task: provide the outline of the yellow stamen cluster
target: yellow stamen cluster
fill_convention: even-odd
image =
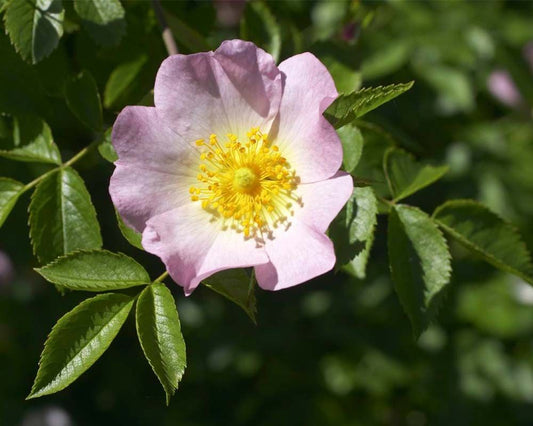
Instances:
[[[267,135],[260,132],[259,128],[252,128],[247,134],[248,141],[242,144],[234,134],[228,134],[226,143],[221,144],[216,134],[211,134],[208,141],[198,139],[195,143],[200,150],[200,159],[199,172],[197,176],[198,184],[189,188],[190,197],[193,202],[200,201],[203,208],[222,220],[224,229],[230,228],[243,233],[245,237],[260,238],[288,220],[289,216],[294,214],[294,203],[301,204],[301,200],[293,193],[298,183],[298,178],[286,160],[280,153],[278,147],[269,143]]]

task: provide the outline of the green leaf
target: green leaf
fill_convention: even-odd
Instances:
[[[10,2],[5,13],[5,27],[13,45],[23,59],[34,64],[38,62],[48,55],[56,48],[63,33],[63,24],[64,12],[61,0],[16,0]]]
[[[29,208],[30,216],[29,221],[31,238],[34,252],[41,263],[46,264],[58,257],[82,249],[99,249],[102,245],[102,240],[96,214],[88,192],[82,179],[73,168],[64,168],[51,174],[40,182],[32,196]]]
[[[281,50],[281,32],[277,20],[264,2],[256,1],[252,2],[247,2],[240,28],[240,35],[242,39],[251,41],[258,45],[263,46],[267,52],[271,54],[275,62],[278,61]]]
[[[453,200],[443,204],[436,209],[433,215],[435,222],[467,248],[478,255],[491,264],[502,270],[518,276],[533,285],[533,267],[530,254],[525,244],[517,230],[483,205],[472,200]]]
[[[356,127],[350,124],[337,129],[337,132],[342,143],[343,149],[343,167],[346,172],[351,173],[354,171],[361,157],[363,148],[363,137],[361,131]]]
[[[121,253],[114,253],[103,250],[96,250],[92,251],[79,251],[60,258],[41,268],[35,270],[51,283],[73,290],[91,291],[96,292],[116,290],[147,284],[151,282],[149,275],[143,267],[133,259]]]
[[[225,297],[242,308],[256,325],[256,316],[257,310],[254,290],[255,286],[255,276],[249,276],[244,269],[232,269],[219,272],[203,281],[204,285]]]
[[[372,187],[355,187],[351,197],[332,224],[329,231],[329,235],[334,242],[338,265],[346,265],[343,269],[361,280],[366,277],[366,266],[369,254],[374,238],[374,231],[377,220],[377,200]]]
[[[170,398],[175,392],[186,368],[186,352],[185,343],[182,335],[178,313],[171,293],[163,283],[153,283],[144,289],[139,298],[136,309],[136,324],[139,340],[144,353],[149,363],[162,385],[166,394],[166,401],[168,406]]]
[[[413,206],[397,205],[391,211],[389,217],[388,242],[389,259],[392,277],[397,294],[404,309],[410,320],[414,334],[417,338],[435,317],[443,295],[445,286],[449,283],[451,270],[449,251],[445,239],[439,229],[427,214]]]
[[[112,144],[111,140],[112,128],[110,128],[105,131],[101,141],[98,146],[98,150],[101,156],[106,160],[112,163],[118,160],[118,156]]]
[[[384,156],[383,164],[385,175],[395,201],[400,200],[430,185],[435,182],[446,174],[448,170],[448,166],[442,166],[436,167],[419,163],[408,153],[398,148],[391,147],[386,152]]]
[[[100,101],[100,97],[96,83],[91,74],[87,71],[83,71],[76,76],[66,81],[64,89],[67,105],[74,115],[84,124],[95,131],[99,131],[102,126],[102,109]]]
[[[165,17],[174,37],[175,37],[177,42],[191,52],[199,52],[212,50],[202,35],[190,26],[171,13],[165,11]]]
[[[104,104],[105,108],[112,108],[126,91],[127,92],[130,87],[137,79],[148,59],[147,55],[142,54],[130,61],[121,64],[113,70],[106,84],[104,95]]]
[[[412,82],[367,88],[366,88],[347,94],[341,94],[328,108],[323,114],[335,128],[339,128],[375,109],[384,103],[388,102],[407,91],[413,86],[414,82]]]
[[[126,31],[125,12],[119,0],[74,0],[74,9],[82,20],[84,26],[95,41],[99,44],[109,46],[118,44]]]
[[[24,188],[23,184],[14,180],[8,178],[0,177],[0,227],[2,226],[15,204],[19,197],[23,192]]]
[[[54,142],[50,128],[45,122],[36,116],[23,115],[13,118],[13,132],[9,149],[4,149],[0,150],[0,156],[14,160],[29,162],[37,162],[57,164],[61,164],[61,156],[58,148]]]
[[[142,244],[142,234],[138,232],[126,225],[117,210],[115,208],[115,212],[119,229],[126,240],[133,246],[139,249],[144,251]]]
[[[39,362],[39,368],[31,391],[27,399],[35,398],[54,393],[63,389],[73,382],[90,367],[105,351],[116,336],[126,319],[134,303],[135,297],[114,293],[109,294],[103,294],[84,301],[60,319],[53,328],[47,340]]]
[[[315,54],[326,67],[333,78],[337,89],[339,93],[350,93],[360,88],[361,84],[361,74],[359,70],[359,55],[355,54],[353,47],[344,43],[328,40],[318,42],[311,47],[311,52]]]

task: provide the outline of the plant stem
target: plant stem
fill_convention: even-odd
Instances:
[[[89,145],[81,150],[68,161],[53,169],[46,172],[24,186],[21,193],[23,193],[36,186],[40,182],[59,170],[70,166],[78,161],[82,158],[99,143],[100,143],[100,139],[97,139]]]
[[[162,37],[167,51],[169,55],[174,55],[179,53],[178,49],[173,36],[172,32],[168,26],[164,13],[164,11],[159,1],[160,0],[152,0],[152,6],[162,31]]]
[[[166,270],[163,274],[162,274],[157,278],[152,282],[154,283],[158,283],[163,281],[169,274]]]

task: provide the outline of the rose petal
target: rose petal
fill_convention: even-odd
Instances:
[[[230,230],[222,231],[219,222],[213,222],[210,214],[201,209],[198,204],[188,203],[181,207],[154,217],[149,220],[143,235],[142,243],[145,250],[160,257],[164,262],[171,277],[184,288],[186,296],[190,294],[202,280],[219,271],[227,269],[253,266],[268,262],[268,258],[264,248],[259,248],[253,239],[245,240],[242,234]]]
[[[264,130],[268,130],[272,121],[277,114],[282,91],[281,76],[271,56],[251,43],[238,40],[231,40],[223,43],[216,52],[210,52],[191,55],[175,55],[168,58],[163,62],[157,74],[154,92],[154,99],[156,107],[169,125],[187,140],[206,139],[212,132],[223,138],[228,132],[243,137],[251,127],[259,127]]]
[[[282,62],[278,68],[285,74],[285,79],[277,129],[271,131],[270,136],[276,138],[275,142],[279,147],[297,173],[303,183],[319,181],[333,176],[340,167],[342,160],[342,146],[336,131],[322,115],[324,111],[338,95],[332,78],[326,68],[316,57],[309,53],[304,53],[292,57]]]
[[[353,191],[353,182],[352,178],[349,174],[342,172],[338,172],[331,178],[318,182],[300,185],[296,191],[302,197],[303,207],[296,212],[296,219],[306,224],[319,232],[325,232],[331,223],[350,197]]]
[[[293,221],[288,231],[279,234],[274,240],[267,242],[265,249],[271,262],[255,267],[255,273],[259,286],[266,290],[279,290],[299,284],[330,271],[334,266],[336,260],[332,242],[326,235],[313,229],[306,225],[297,221]]]

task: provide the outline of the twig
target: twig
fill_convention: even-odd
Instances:
[[[164,13],[159,0],[152,0],[152,6],[154,10],[157,19],[162,30],[162,37],[167,51],[169,55],[174,55],[179,53],[178,49],[173,36],[172,32],[168,26]]]

